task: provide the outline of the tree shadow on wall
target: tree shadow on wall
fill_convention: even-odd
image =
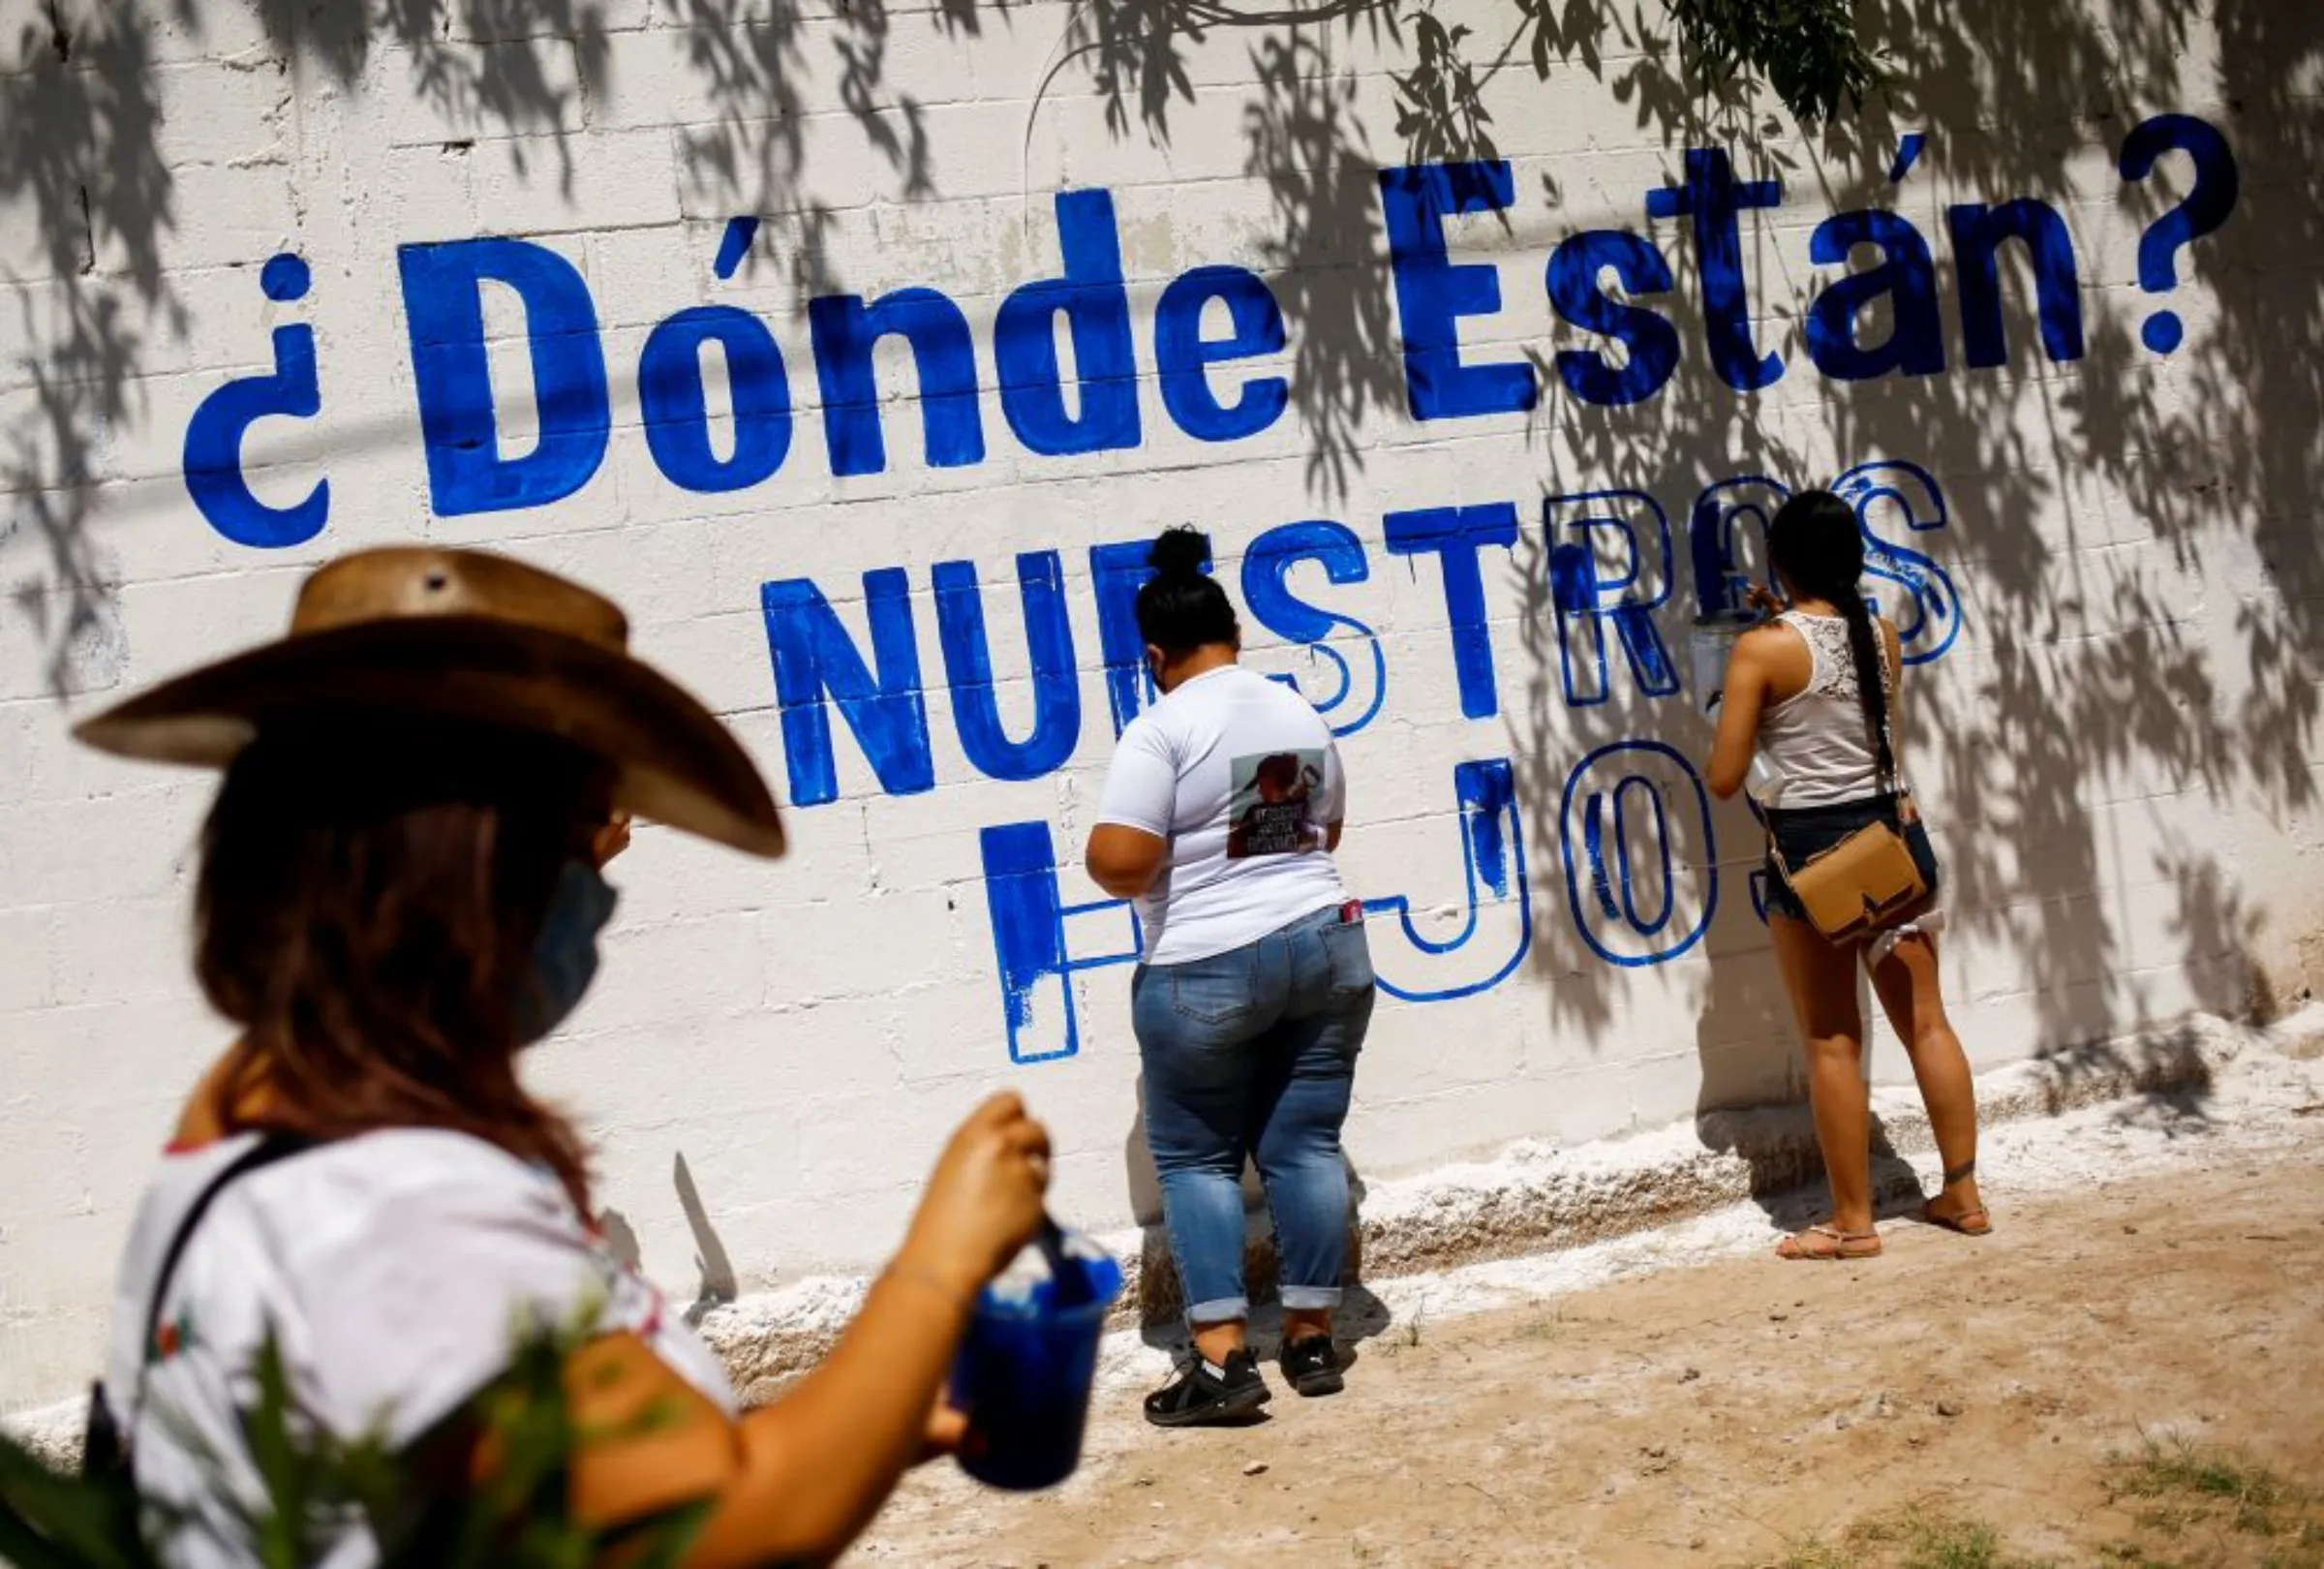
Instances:
[[[1642,406],[1598,411],[1554,394],[1536,413],[1545,496],[1638,485],[1665,502],[1678,543],[1671,607],[1656,617],[1684,667],[1686,501],[1712,479],[1757,472],[1799,489],[1872,458],[1918,461],[1943,486],[1947,528],[1913,536],[1891,513],[1883,533],[1933,554],[1960,593],[1965,631],[1950,652],[1907,678],[1907,765],[1934,814],[1954,937],[2013,959],[2038,1041],[2120,1035],[2184,1004],[2244,1017],[2273,1006],[2255,963],[2259,920],[2240,899],[2233,848],[2208,827],[2241,807],[2279,821],[2316,807],[2318,671],[2324,667],[2324,551],[2318,550],[2311,477],[2324,471],[2324,365],[2286,347],[2324,330],[2324,214],[2309,172],[2324,154],[2324,102],[2295,92],[2290,63],[2324,61],[2324,13],[2286,5],[2222,6],[2215,106],[2204,76],[2170,91],[2191,46],[2186,15],[2125,3],[2084,7],[2087,15],[1968,0],[1934,24],[1929,5],[1874,5],[1868,29],[1899,43],[1910,68],[1894,102],[1802,144],[1740,134],[1735,153],[1818,214],[1869,206],[1911,211],[1936,250],[1948,374],[1819,385],[1801,344],[1799,301],[1809,290],[1760,253],[1758,347],[1785,354],[1787,378],[1756,395],[1731,393],[1690,357],[1662,395]],[[1660,737],[1699,765],[1711,737],[1684,692],[1649,697],[1618,656],[1605,697],[1576,707],[1562,689],[1564,628],[1551,591],[1553,535],[1522,538],[1507,568],[1531,681],[1504,715],[1540,875],[1533,967],[1556,1038],[1585,1061],[1602,1054],[1625,997],[1658,982],[1693,995],[1706,1110],[1786,1092],[1763,1005],[1782,996],[1745,890],[1761,837],[1740,806],[1714,806],[1719,909],[1699,946],[1646,970],[1605,963],[1559,907],[1590,878],[1562,819],[1565,772],[1601,745]],[[2078,291],[2088,352],[2055,366],[2043,354],[2025,269],[2007,267],[2009,363],[1986,370],[1963,363],[1962,277],[1943,236],[1942,202],[2040,197],[2064,215],[2085,273],[2105,243],[2115,148],[2146,115],[2182,106],[2222,125],[2241,164],[2243,197],[2228,224],[2186,253],[2217,300],[2177,354],[2161,358],[2139,343],[2147,300]],[[1679,239],[1680,299],[1662,302],[1688,345],[1702,342],[1703,315]],[[1889,158],[1906,129],[1927,134],[1932,166],[1891,188]],[[2124,199],[2132,224],[2158,218],[2183,170]],[[1673,773],[1657,781],[1673,824],[1695,816],[1689,786]],[[2136,907],[2156,899],[2173,912],[2157,922]]]
[[[2252,800],[2274,813],[2313,807],[2324,588],[2312,486],[2324,467],[2324,359],[2295,348],[2322,340],[2324,111],[2308,84],[2324,62],[2324,10],[2287,0],[2219,0],[2217,58],[2181,89],[2195,36],[2186,9],[2099,0],[2070,10],[1998,0],[1868,0],[1862,26],[1903,64],[1893,98],[1802,140],[1747,87],[1703,93],[1647,8],[1583,0],[1479,11],[1474,33],[1448,27],[1406,0],[1338,0],[1297,13],[1236,12],[1205,0],[1075,6],[1047,89],[1100,99],[1111,136],[1168,145],[1182,116],[1215,109],[1189,62],[1220,35],[1248,40],[1238,114],[1248,176],[1268,188],[1274,223],[1262,256],[1293,328],[1291,383],[1316,498],[1345,499],[1407,395],[1383,261],[1376,166],[1404,158],[1494,158],[1501,150],[1487,100],[1530,77],[1551,94],[1584,78],[1628,109],[1670,174],[1677,147],[1710,138],[1731,146],[1741,174],[1782,173],[1789,205],[1909,207],[1939,249],[1942,201],[2039,196],[2065,213],[2087,263],[2107,194],[2076,185],[2066,154],[2113,147],[2143,115],[2186,102],[2222,123],[2243,166],[2244,199],[2227,226],[2188,251],[2218,302],[2188,350],[2164,360],[2143,351],[2126,323],[2141,307],[2082,292],[2089,353],[2071,367],[2041,359],[2018,278],[2009,365],[1829,387],[1807,370],[1796,340],[1800,281],[1759,275],[1760,340],[1793,361],[1787,379],[1755,395],[1729,391],[1693,348],[1659,397],[1619,411],[1582,406],[1561,392],[1550,339],[1525,346],[1545,388],[1532,424],[1544,495],[1633,484],[1674,506],[1709,479],[1757,471],[1797,487],[1875,455],[1925,461],[1944,486],[1952,523],[1939,553],[1970,601],[1962,644],[1911,685],[1911,761],[1939,812],[1957,931],[2018,956],[2041,1039],[2086,1039],[2145,1017],[2143,973],[2185,965],[2218,1008],[2249,1006],[2251,933],[2221,922],[2233,868],[2169,802]],[[37,628],[57,695],[111,685],[123,664],[108,549],[93,532],[111,433],[146,417],[139,377],[160,345],[190,330],[190,305],[166,264],[186,206],[162,135],[164,59],[256,29],[235,65],[299,86],[406,93],[453,118],[547,146],[525,180],[568,184],[621,20],[589,0],[251,0],[243,6],[52,0],[0,45],[0,200],[27,210],[34,247],[4,258],[18,352],[7,388],[22,411],[0,438],[1,538],[27,536],[5,579],[11,611]],[[926,107],[891,82],[900,23],[915,15],[957,37],[1034,26],[1040,8],[945,0],[933,7],[668,0],[706,115],[684,129],[685,177],[702,209],[758,213],[784,226],[793,277],[815,291],[841,286],[826,246],[836,216],[807,197],[809,77],[835,80],[845,119],[899,200],[941,198]],[[1561,782],[1586,750],[1649,735],[1698,757],[1709,731],[1617,669],[1603,703],[1567,704],[1546,543],[1534,518],[1510,561],[1530,681],[1503,709],[1544,887],[1532,967],[1561,1051],[1602,1054],[1620,993],[1653,978],[1714,1000],[1724,984],[1697,953],[1659,973],[1604,965],[1558,911]],[[2133,946],[2092,888],[2159,886],[2177,906],[2166,947]],[[1360,109],[1382,85],[1344,62],[1351,40],[1402,50],[1387,87],[1397,145],[1368,142]],[[1670,314],[1688,346],[1704,341],[1688,243],[1669,225],[1657,236],[1682,278]],[[1707,951],[1747,955],[1749,909],[1731,883]],[[2186,614],[2231,579],[2244,591],[2224,640]],[[1922,169],[1892,187],[1887,166],[1905,131],[1931,137]],[[1958,356],[1960,278],[1941,263],[1947,347]],[[2160,776],[2169,793],[2138,835],[2138,782]],[[1568,204],[1558,174],[1542,171],[1519,203]],[[1749,843],[1748,821],[1724,807],[1713,822],[1720,843]],[[2068,521],[2063,538],[2019,526],[2037,508]],[[2145,189],[2128,210],[2152,218],[2162,198]]]

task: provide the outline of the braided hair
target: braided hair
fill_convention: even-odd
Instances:
[[[1792,495],[1779,509],[1768,527],[1768,550],[1774,567],[1800,594],[1833,602],[1846,622],[1863,714],[1882,782],[1894,779],[1894,762],[1889,738],[1886,669],[1877,627],[1858,586],[1865,565],[1864,540],[1852,507],[1828,491],[1811,490]]]

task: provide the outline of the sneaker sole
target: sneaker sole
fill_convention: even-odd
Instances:
[[[1339,1393],[1345,1388],[1344,1376],[1337,1369],[1310,1372],[1303,1377],[1294,1378],[1286,1374],[1287,1379],[1297,1393],[1305,1398],[1314,1398]]]
[[[1149,1410],[1145,1413],[1149,1424],[1165,1428],[1179,1428],[1222,1424],[1251,1413],[1271,1400],[1271,1391],[1262,1385],[1230,1397],[1218,1403],[1181,1412],[1158,1414]]]

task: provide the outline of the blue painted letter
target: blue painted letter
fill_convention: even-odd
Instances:
[[[1392,555],[1435,554],[1439,558],[1452,640],[1454,666],[1465,718],[1483,719],[1498,713],[1497,685],[1478,552],[1487,545],[1514,546],[1518,534],[1514,504],[1495,503],[1467,508],[1439,508],[1389,513],[1384,520],[1386,546]]]
[[[1743,273],[1738,216],[1741,211],[1777,207],[1783,200],[1780,179],[1735,182],[1727,151],[1716,147],[1687,149],[1684,184],[1648,193],[1645,210],[1651,218],[1691,217],[1710,356],[1721,379],[1738,391],[1753,391],[1770,385],[1783,375],[1783,360],[1773,351],[1761,356],[1752,337],[1750,299]]]
[[[1623,344],[1627,360],[1618,368],[1600,351],[1560,351],[1554,364],[1569,391],[1586,403],[1615,407],[1637,403],[1658,393],[1675,371],[1681,350],[1677,330],[1667,318],[1643,306],[1618,302],[1602,291],[1602,274],[1611,269],[1620,288],[1632,295],[1667,294],[1675,281],[1660,250],[1636,234],[1611,231],[1577,233],[1560,244],[1548,262],[1545,277],[1547,294],[1558,315],[1571,323]]]
[[[1694,768],[1678,752],[1658,741],[1624,741],[1596,750],[1572,769],[1561,803],[1560,835],[1570,912],[1578,935],[1598,957],[1615,966],[1637,967],[1662,963],[1687,952],[1706,932],[1717,906],[1718,875],[1709,797]]]
[[[1959,284],[1967,364],[1980,369],[2006,364],[2008,352],[1998,257],[2003,245],[2013,239],[2024,242],[2031,260],[2041,337],[2048,356],[2054,363],[2079,360],[2085,352],[2076,258],[2070,233],[2058,210],[2034,198],[2021,198],[1997,208],[1978,203],[1960,204],[1946,209]]]
[[[1240,586],[1245,606],[1256,621],[1285,639],[1307,646],[1312,655],[1330,661],[1339,673],[1338,688],[1324,699],[1307,694],[1337,736],[1358,732],[1377,715],[1386,694],[1385,656],[1371,628],[1353,618],[1310,604],[1293,595],[1287,581],[1292,568],[1302,560],[1319,563],[1332,584],[1361,581],[1368,577],[1368,561],[1355,532],[1332,520],[1285,523],[1263,533],[1245,552]],[[1355,669],[1346,657],[1328,643],[1333,630],[1344,628],[1362,639],[1368,651],[1369,701],[1364,700]],[[1355,716],[1334,723],[1331,717],[1345,707]]]
[[[937,468],[978,464],[986,455],[978,401],[978,373],[970,331],[963,314],[950,298],[933,289],[909,288],[891,292],[868,307],[860,295],[823,296],[809,302],[810,332],[824,405],[826,443],[835,476],[882,473],[887,462],[873,353],[878,338],[892,333],[903,337],[911,348],[917,372],[927,462]]]
[[[1460,930],[1439,940],[1426,936],[1413,918],[1414,897],[1400,894],[1365,900],[1367,911],[1397,917],[1394,927],[1409,953],[1422,956],[1415,966],[1381,935],[1375,937],[1374,960],[1380,990],[1409,1001],[1450,1000],[1488,990],[1513,973],[1531,946],[1531,922],[1521,815],[1514,784],[1514,769],[1507,757],[1459,762],[1453,776],[1462,839],[1463,882],[1467,918]],[[1471,943],[1489,926],[1494,938],[1472,952]],[[1441,897],[1421,899],[1423,908],[1441,906]]]
[[[639,390],[648,446],[659,471],[675,484],[691,491],[713,493],[745,489],[776,474],[787,454],[792,435],[792,404],[782,356],[771,333],[754,315],[729,306],[698,306],[678,312],[658,324],[648,337],[639,362]],[[700,355],[704,344],[717,342],[723,356],[735,433],[733,453],[721,460],[712,448]]]
[[[1046,822],[1032,821],[989,826],[980,833],[980,849],[1011,1061],[1024,1063],[1071,1058],[1079,1051],[1078,1022],[1072,976],[1078,970],[1136,961],[1141,942],[1136,919],[1130,916],[1128,944],[1078,959],[1072,955],[1073,928],[1085,929],[1129,912],[1127,901],[1106,900],[1079,906],[1063,905],[1052,833]],[[1037,993],[1054,982],[1055,1012],[1037,1004]]]
[[[1207,442],[1232,441],[1262,432],[1281,415],[1288,403],[1288,385],[1280,375],[1244,381],[1234,403],[1222,404],[1207,374],[1207,366],[1282,351],[1287,338],[1280,307],[1263,279],[1241,267],[1218,265],[1193,268],[1171,283],[1160,297],[1154,320],[1155,350],[1162,399],[1173,419],[1188,434]],[[1231,337],[1206,341],[1201,330],[1205,307],[1215,298],[1228,307]]]
[[[1916,464],[1898,460],[1866,463],[1849,471],[1832,483],[1832,492],[1854,506],[1866,547],[1866,575],[1901,591],[1904,598],[1887,608],[1897,628],[1904,663],[1912,664],[1934,661],[1949,650],[1964,625],[1964,610],[1950,575],[1927,554],[1884,539],[1872,522],[1884,502],[1902,509],[1908,529],[1915,533],[1943,530],[1950,522],[1942,492],[1933,477]]]
[[[1846,264],[1856,246],[1876,246],[1883,257],[1879,265],[1831,282],[1813,301],[1805,324],[1810,358],[1823,374],[1839,380],[1870,380],[1896,372],[1914,377],[1942,373],[1946,363],[1935,267],[1925,239],[1910,221],[1891,211],[1864,210],[1833,215],[1818,226],[1811,238],[1811,259],[1819,265]],[[1889,301],[1890,326],[1886,340],[1872,349],[1862,346],[1857,331],[1864,313],[1883,297]]]
[[[767,582],[760,592],[779,698],[791,798],[799,806],[828,803],[839,795],[826,698],[836,701],[886,793],[915,794],[933,788],[933,770],[906,573],[899,568],[864,573],[865,600],[876,674],[867,664],[822,592],[809,579]]]
[[[1571,707],[1603,704],[1612,692],[1605,627],[1610,621],[1642,693],[1659,697],[1679,692],[1678,675],[1652,619],[1652,611],[1668,600],[1671,537],[1667,514],[1652,497],[1638,491],[1619,490],[1546,497],[1543,513],[1548,541],[1551,599],[1558,618],[1565,699]],[[1617,575],[1601,575],[1599,550],[1603,544],[1619,545],[1622,561]]]
[[[1000,305],[993,331],[1002,410],[1018,439],[1030,450],[1050,456],[1136,447],[1141,438],[1136,369],[1116,226],[1110,195],[1101,189],[1057,193],[1055,201],[1064,277],[1024,284]],[[1054,322],[1060,311],[1067,318],[1078,375],[1078,415],[1067,413]]]
[[[978,577],[971,561],[938,563],[932,569],[939,634],[955,722],[967,760],[991,778],[1017,781],[1038,778],[1064,764],[1078,744],[1081,723],[1079,682],[1057,552],[1021,553],[1016,566],[1026,627],[1034,715],[1031,732],[1023,742],[1010,741],[1001,723]]]
[[[594,301],[579,271],[561,255],[530,242],[496,237],[402,246],[398,258],[434,510],[443,517],[540,506],[570,496],[595,475],[605,454],[610,427],[607,377]],[[533,451],[514,459],[502,455],[483,321],[482,286],[487,279],[512,289],[523,303],[540,438]]]
[[[1442,227],[1451,215],[1505,209],[1514,198],[1514,178],[1507,161],[1421,165],[1381,170],[1379,175],[1399,316],[1409,404],[1415,419],[1429,420],[1530,410],[1539,392],[1532,367],[1523,363],[1462,364],[1456,324],[1461,317],[1495,315],[1501,306],[1498,274],[1490,263],[1452,264]]]

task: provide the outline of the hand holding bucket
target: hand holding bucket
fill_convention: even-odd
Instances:
[[[979,1294],[950,1377],[949,1401],[966,1416],[970,1434],[955,1458],[965,1472],[990,1486],[1026,1492],[1061,1483],[1078,1466],[1104,1320],[1123,1283],[1119,1264],[1087,1238],[1064,1231],[1044,1215],[1042,1235]]]

